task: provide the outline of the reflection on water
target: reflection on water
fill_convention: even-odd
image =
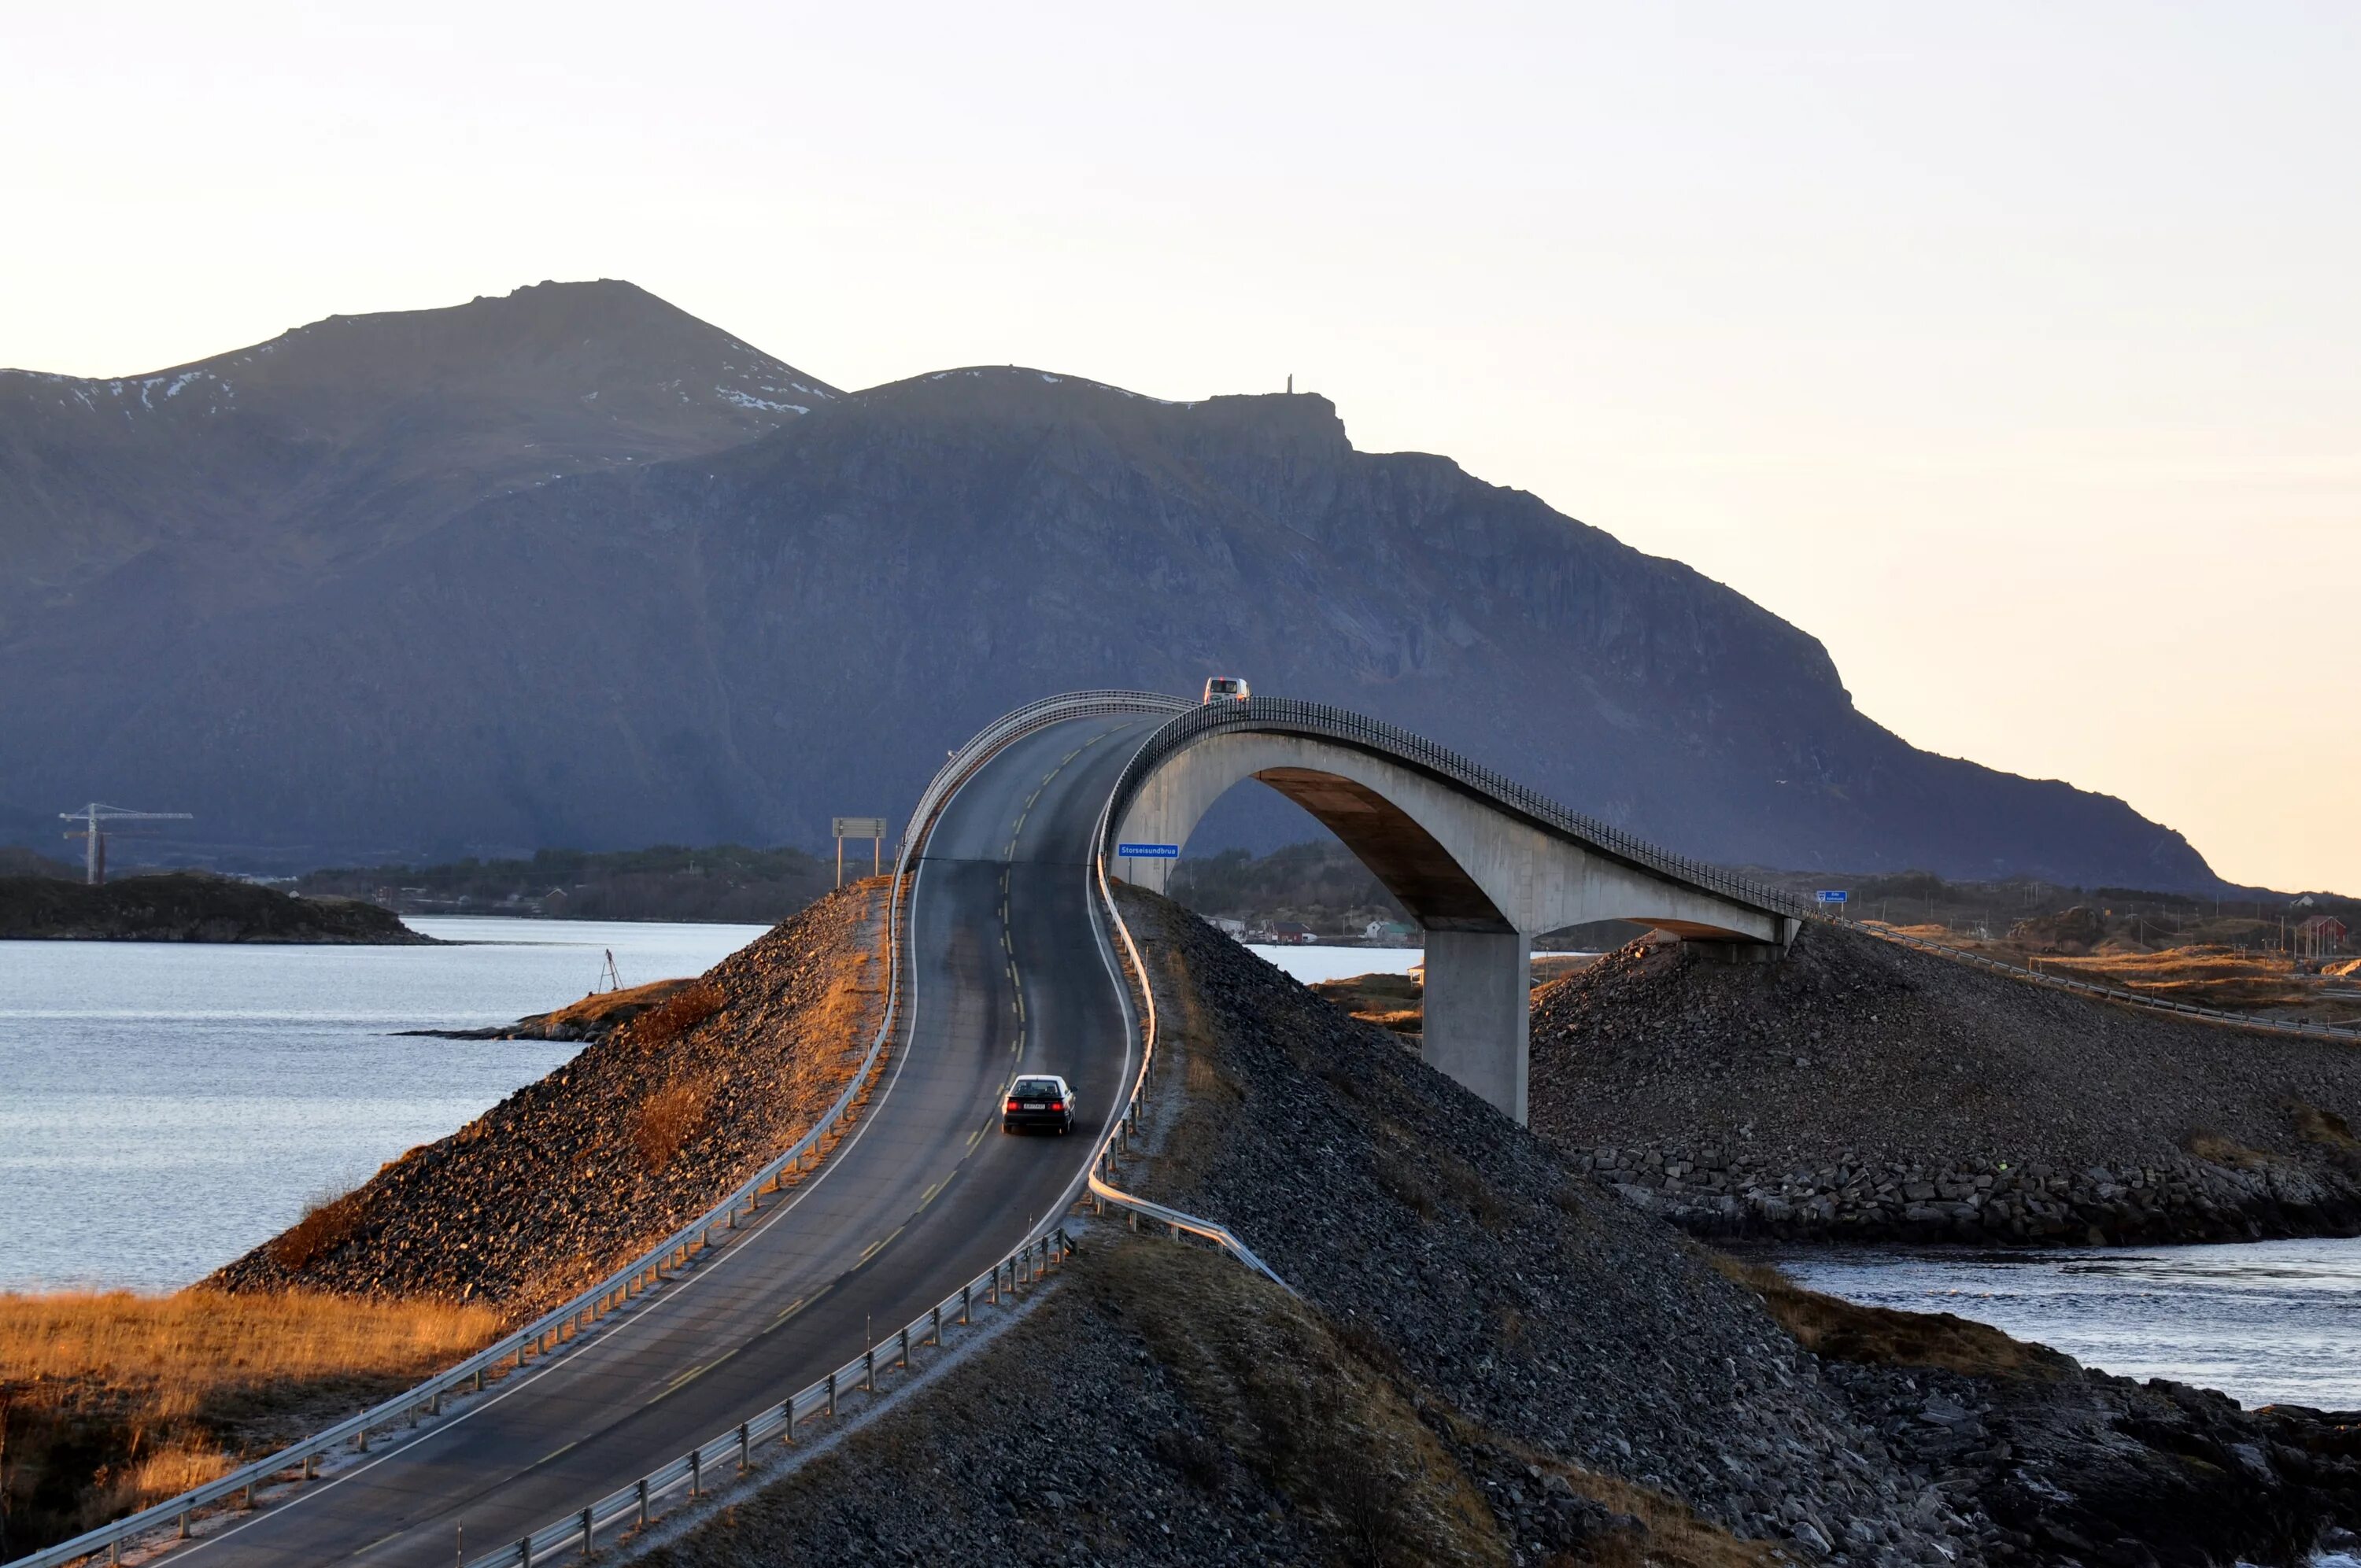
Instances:
[[[0,941],[0,1289],[71,1284],[170,1288],[193,1280],[292,1222],[308,1200],[347,1188],[414,1145],[442,1136],[574,1054],[573,1044],[396,1038],[397,1029],[497,1025],[576,999],[592,988],[609,948],[626,984],[700,972],[763,931],[757,927],[471,918],[413,920],[418,930],[467,946],[402,948]]]
[[[2282,1401],[2340,1410],[2361,1409],[2361,1239],[2327,1239],[2163,1248],[2017,1253],[1816,1251],[1782,1254],[1778,1262],[1803,1285],[1855,1301],[1907,1310],[1951,1312],[2051,1346],[2094,1368],[2137,1378],[2161,1376],[2218,1389],[2249,1406]]]

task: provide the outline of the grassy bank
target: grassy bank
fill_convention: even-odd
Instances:
[[[0,1411],[5,1412],[0,1473],[10,1555],[37,1549],[208,1481],[316,1426],[391,1394],[488,1343],[500,1330],[499,1316],[486,1307],[424,1301],[361,1301],[296,1292],[234,1296],[192,1288],[165,1297],[117,1292],[0,1295]]]

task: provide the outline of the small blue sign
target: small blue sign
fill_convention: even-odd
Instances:
[[[1177,859],[1180,853],[1180,846],[1173,844],[1145,844],[1126,843],[1118,845],[1118,855],[1125,858]]]
[[[1821,904],[1840,905],[1849,902],[1849,892],[1841,890],[1820,890],[1816,894],[1817,900]]]

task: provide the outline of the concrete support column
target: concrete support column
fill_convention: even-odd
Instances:
[[[1426,934],[1422,1059],[1488,1101],[1521,1125],[1527,1122],[1528,1047],[1530,1015],[1530,937],[1521,933],[1430,931]]]

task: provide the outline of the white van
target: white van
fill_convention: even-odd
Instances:
[[[1206,680],[1201,705],[1210,705],[1222,700],[1247,701],[1251,696],[1248,683],[1241,677],[1215,676]]]

